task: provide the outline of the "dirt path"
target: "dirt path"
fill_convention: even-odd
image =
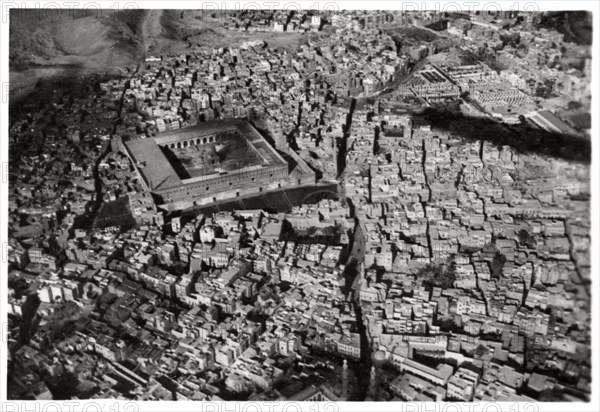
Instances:
[[[164,10],[153,9],[148,11],[142,26],[142,31],[141,35],[144,47],[145,53],[148,53],[150,46],[156,42],[155,38],[161,35],[162,31],[161,18]]]

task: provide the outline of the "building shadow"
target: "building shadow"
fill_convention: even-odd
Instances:
[[[505,145],[511,146],[517,153],[546,156],[571,162],[586,165],[591,164],[591,152],[592,144],[590,139],[573,134],[557,133],[541,129],[522,117],[521,124],[511,125],[505,124],[488,117],[479,117],[467,116],[458,111],[444,108],[427,108],[417,116],[424,118],[426,124],[430,124],[433,131],[445,131],[469,141],[486,141],[500,148]]]

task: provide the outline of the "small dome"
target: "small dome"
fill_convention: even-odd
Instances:
[[[373,355],[373,361],[376,366],[378,366],[382,364],[386,361],[386,356],[384,351],[378,350]]]

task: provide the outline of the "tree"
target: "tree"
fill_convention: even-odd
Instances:
[[[555,80],[549,79],[544,79],[544,81],[540,83],[537,83],[535,90],[535,96],[544,98],[548,98],[552,96],[554,90],[555,84]]]
[[[455,322],[453,318],[444,318],[439,321],[439,325],[441,329],[441,330],[445,331],[458,332],[461,330],[460,325]]]
[[[430,287],[440,287],[443,289],[448,289],[454,287],[455,275],[455,263],[453,262],[449,265],[428,265],[419,271],[416,278],[423,277],[423,284]]]
[[[486,346],[479,344],[476,349],[475,348],[474,354],[476,358],[480,358],[484,356],[490,352],[490,351]]]
[[[502,276],[503,268],[506,261],[506,257],[502,254],[499,252],[497,252],[492,260],[491,266],[492,272],[491,274],[493,278],[501,278]]]
[[[535,237],[527,232],[527,230],[523,229],[521,229],[518,233],[519,243],[521,246],[525,246],[529,248],[530,249],[535,249],[537,245],[537,243]]]

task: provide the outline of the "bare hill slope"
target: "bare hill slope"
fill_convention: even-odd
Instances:
[[[306,36],[298,33],[247,33],[227,30],[223,26],[221,16],[209,16],[201,10],[129,10],[116,12],[111,10],[41,10],[12,9],[10,16],[10,61],[11,99],[27,96],[40,79],[60,79],[85,76],[92,74],[124,74],[146,56],[193,52],[203,47],[236,47],[249,40],[263,39],[269,46],[294,49],[301,43],[306,42]]]

